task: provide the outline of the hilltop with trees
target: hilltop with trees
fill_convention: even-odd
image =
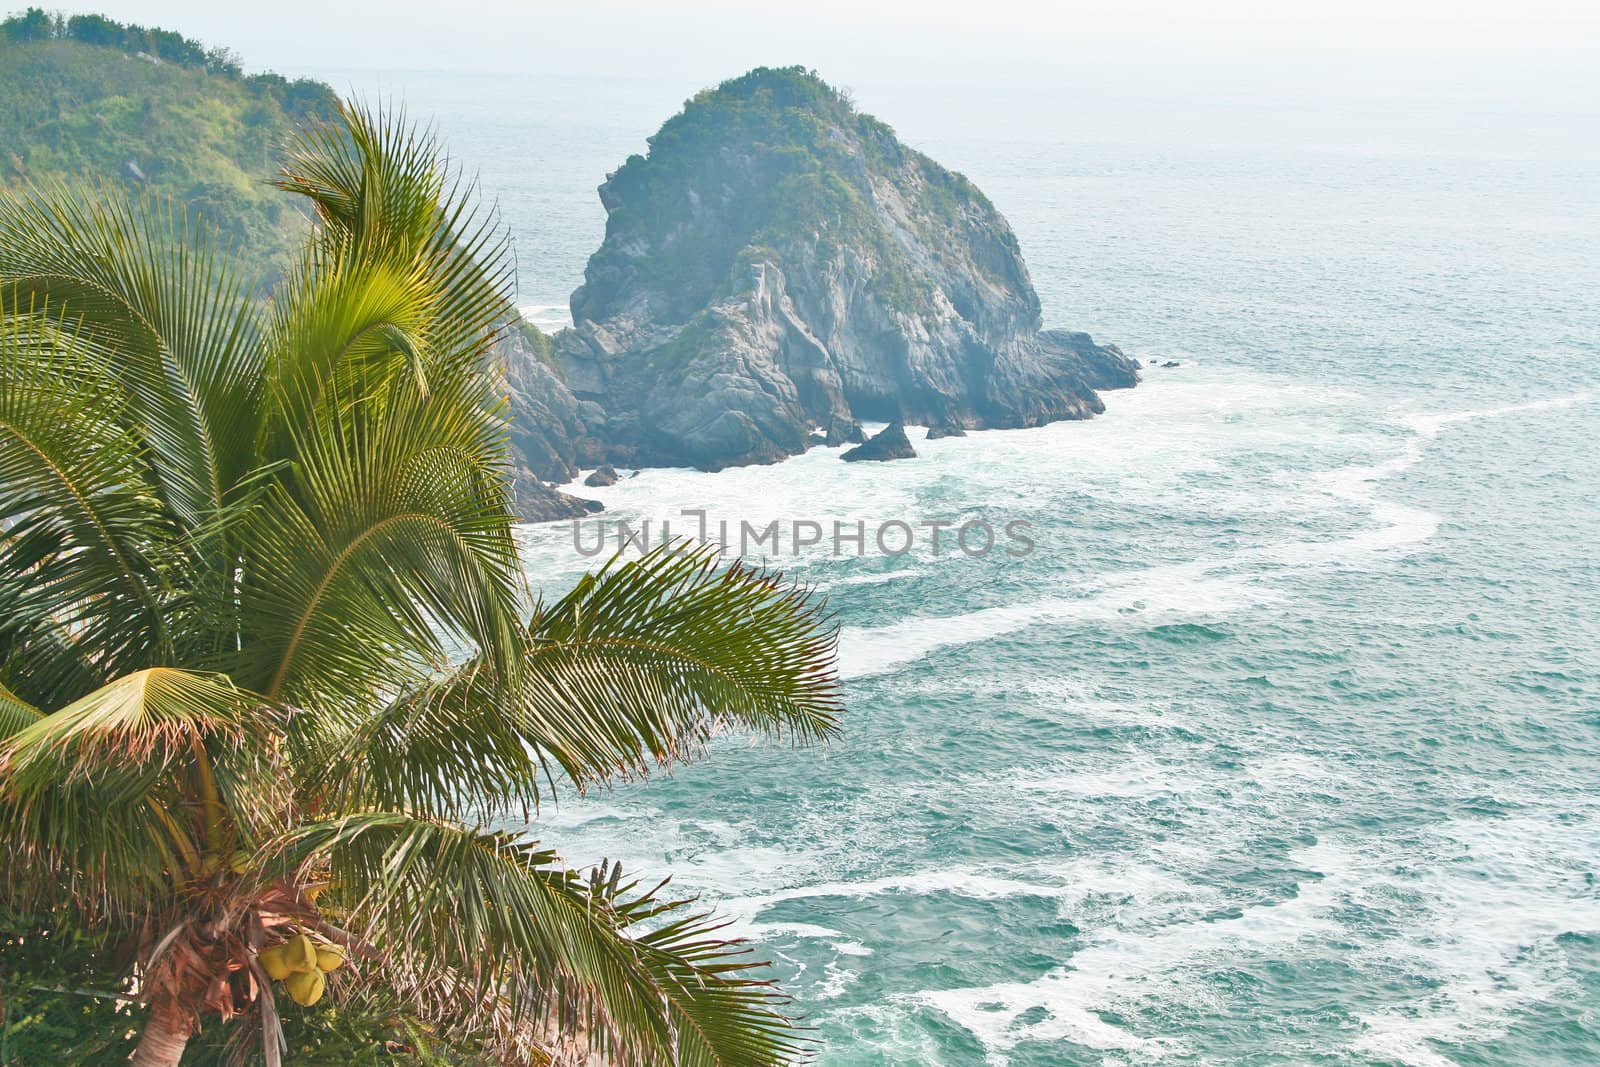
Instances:
[[[224,241],[276,274],[281,273],[289,250],[305,237],[306,216],[289,196],[267,185],[279,149],[299,125],[312,119],[334,120],[340,100],[329,85],[310,79],[291,80],[274,73],[245,74],[239,55],[165,29],[124,24],[100,15],[60,15],[34,7],[0,22],[0,186],[17,190],[27,186],[88,180],[147,190],[176,201],[207,220]]]

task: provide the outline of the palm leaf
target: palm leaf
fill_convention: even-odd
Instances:
[[[538,801],[543,766],[517,702],[507,699],[506,686],[480,658],[436,679],[428,680],[329,739],[305,763],[304,789],[325,798],[334,809],[395,808],[428,812],[438,817],[459,818],[476,812],[520,807],[526,815]]]
[[[0,683],[0,737],[9,737],[43,718],[43,713],[33,706],[24,701],[4,685]]]
[[[362,936],[380,953],[387,985],[413,991],[415,1011],[444,1024],[493,1029],[502,1044],[527,1045],[531,1034],[547,1045],[559,1033],[580,1033],[589,1047],[622,1062],[644,1065],[735,1065],[750,1067],[787,1062],[802,1047],[770,984],[746,976],[754,966],[740,944],[716,937],[717,925],[703,916],[677,917],[687,902],[641,892],[604,868],[588,880],[559,866],[553,853],[511,834],[483,831],[397,813],[368,813],[300,827],[277,844],[300,857],[327,856],[338,895]]]
[[[479,410],[454,402],[448,384],[422,398],[408,383],[396,383],[371,419],[358,415],[293,427],[296,462],[291,477],[261,500],[241,529],[248,548],[242,594],[248,607],[248,635],[235,676],[271,695],[331,712],[347,704],[369,702],[375,688],[404,689],[423,671],[445,661],[447,637],[456,634],[502,664],[515,656],[516,616],[523,589],[505,490],[493,464],[501,446],[499,429]]]
[[[262,620],[231,673],[270,694],[328,710],[360,705],[375,691],[404,692],[463,644],[484,652],[504,674],[516,652],[516,609],[523,592],[504,474],[509,439],[486,358],[510,289],[501,245],[462,223],[474,218],[467,195],[451,185],[438,145],[403,122],[351,108],[340,127],[315,127],[290,149],[281,186],[312,197],[322,223],[319,243],[283,293],[270,342],[267,396],[257,441],[264,456],[289,463],[290,476],[258,503],[242,540],[252,547],[244,566],[246,614]]]
[[[218,510],[249,449],[240,446],[249,429],[259,350],[253,304],[227,264],[215,254],[207,228],[151,196],[134,202],[117,186],[104,184],[90,196],[64,185],[36,188],[22,196],[0,193],[0,313],[44,305],[115,354],[117,375],[126,388],[135,422],[148,444],[158,492],[174,515],[191,528],[205,522]]]
[[[7,887],[13,894],[67,882],[84,903],[137,914],[140,900],[160,899],[178,880],[201,873],[200,856],[232,847],[218,836],[223,828],[244,827],[262,833],[273,777],[269,766],[279,733],[264,702],[220,677],[156,667],[125,676],[54,713],[36,720],[0,743],[0,840],[18,863],[12,871],[23,880]],[[215,811],[196,820],[186,813],[215,805]],[[202,764],[207,768],[204,782],[196,775]]]
[[[484,322],[504,322],[509,309],[513,279],[504,236],[492,212],[479,212],[474,202],[472,186],[453,175],[435,138],[410,124],[400,109],[379,115],[359,105],[346,105],[340,124],[314,125],[286,150],[282,174],[274,184],[312,199],[321,225],[325,253],[332,255],[352,254],[370,258],[396,255],[425,265],[440,297],[438,322],[459,331],[461,362],[476,365],[488,345],[477,329]]]
[[[381,954],[386,983],[411,993],[419,1016],[471,1027],[501,1026],[504,1038],[513,1041],[521,1028],[550,1028],[567,1011],[602,1050],[614,1051],[623,1062],[666,1063],[672,1038],[658,990],[611,914],[590,897],[582,878],[555,865],[554,854],[506,834],[477,830],[401,813],[373,812],[305,824],[286,835],[276,846],[307,859],[324,856],[332,867],[332,906],[348,909],[348,926]]]
[[[634,932],[634,942],[643,963],[663,992],[676,1040],[674,1067],[751,1067],[792,1063],[813,1047],[782,1009],[788,1002],[770,981],[751,977],[751,972],[768,967],[767,962],[753,960],[745,943],[720,936],[727,922],[705,913],[678,914],[691,900],[663,900],[658,889],[635,897],[619,907],[630,928],[643,921],[647,930]],[[614,897],[626,896],[627,888],[612,892]]]
[[[328,762],[308,779],[314,790],[349,806],[402,806],[457,818],[488,805],[537,805],[550,770],[558,769],[579,785],[635,773],[685,757],[720,729],[746,729],[810,742],[836,732],[837,685],[833,669],[834,631],[802,589],[742,566],[720,569],[714,549],[660,552],[631,563],[615,562],[533,617],[517,672],[508,684],[480,657],[408,691],[327,749]]]
[[[629,563],[616,559],[553,605],[539,609],[533,620],[521,689],[531,719],[539,723],[535,742],[579,782],[648,770],[651,761],[670,762],[691,754],[719,729],[731,727],[814,742],[837,732],[838,692],[834,662],[837,634],[807,590],[738,563],[721,569],[715,548],[688,549],[676,544]]]
[[[340,408],[384,388],[399,371],[410,375],[419,392],[427,392],[429,370],[426,333],[433,310],[433,293],[416,263],[398,260],[362,260],[313,257],[284,283],[268,344],[267,380],[257,440],[265,452],[295,427],[317,418],[340,417]]]
[[[129,406],[109,370],[104,352],[81,333],[61,331],[43,313],[0,314],[0,520],[6,532],[0,542],[0,598],[9,610],[0,624],[0,641],[28,646],[33,657],[60,650],[42,637],[71,631],[75,642],[94,649],[108,676],[172,653],[170,570],[185,554],[149,476],[147,441],[126,416]],[[18,665],[34,675],[63,674],[58,664],[36,661]]]

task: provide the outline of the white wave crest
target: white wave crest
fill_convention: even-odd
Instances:
[[[941,649],[987,640],[1041,624],[1128,621],[1144,626],[1161,617],[1217,617],[1280,600],[1282,596],[1263,584],[1270,574],[1241,577],[1226,573],[1242,566],[1354,566],[1421,544],[1435,535],[1441,520],[1434,513],[1379,496],[1377,486],[1422,461],[1429,442],[1447,425],[1569,407],[1591,399],[1589,392],[1574,395],[1490,409],[1441,414],[1406,414],[1400,420],[1414,433],[1399,454],[1380,463],[1355,465],[1326,472],[1317,479],[1322,491],[1365,512],[1371,527],[1347,537],[1328,540],[1296,540],[1240,551],[1222,558],[1156,566],[1143,571],[1121,573],[1080,587],[1087,594],[1077,598],[1053,598],[947,616],[908,619],[882,627],[848,629],[841,636],[840,667],[842,677],[857,678],[889,672]]]

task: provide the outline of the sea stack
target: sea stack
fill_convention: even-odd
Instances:
[[[553,337],[553,374],[578,402],[577,435],[599,437],[607,461],[628,466],[688,465],[705,469],[777,461],[807,449],[813,426],[851,428],[859,419],[990,429],[1089,417],[1104,409],[1097,391],[1136,384],[1135,363],[1113,346],[1096,344],[1087,334],[1042,329],[1040,306],[1010,225],[971,182],[902,144],[887,125],[855,110],[848,98],[802,68],[761,68],[697,95],[650,140],[648,156],[632,156],[599,187],[608,231],[570,302],[575,326]]]

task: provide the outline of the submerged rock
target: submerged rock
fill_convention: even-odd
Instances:
[[[591,487],[603,487],[615,485],[619,479],[617,472],[609,465],[602,465],[591,473],[584,481],[585,485]]]
[[[916,453],[907,436],[902,423],[897,420],[874,435],[865,443],[846,451],[840,458],[847,462],[870,461],[883,461],[916,457]]]

